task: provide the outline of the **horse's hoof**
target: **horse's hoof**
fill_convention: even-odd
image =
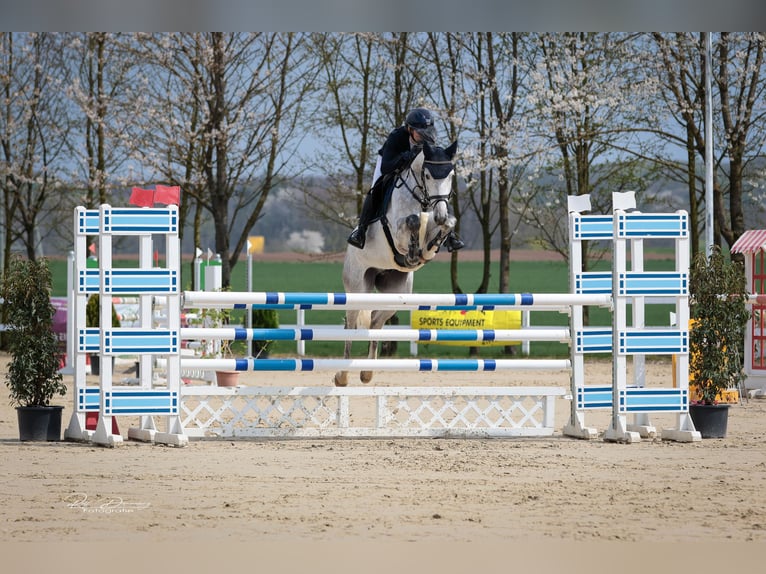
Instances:
[[[334,382],[335,386],[340,387],[346,387],[348,383],[346,374],[337,373],[334,377]]]
[[[373,375],[372,371],[361,371],[360,374],[360,381],[365,384],[366,384],[372,381]]]

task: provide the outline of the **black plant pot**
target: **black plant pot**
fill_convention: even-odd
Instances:
[[[695,427],[700,433],[702,438],[726,438],[729,408],[730,404],[719,404],[717,405],[689,405],[689,412]]]
[[[94,375],[100,375],[100,358],[101,358],[99,354],[90,354],[91,374]],[[113,373],[114,371],[114,357],[110,357],[112,361]]]
[[[19,433],[19,437],[21,441],[61,441],[61,426],[63,406],[26,406],[24,407],[16,407],[17,413]]]
[[[100,375],[100,355],[96,354],[91,354],[90,357],[91,375]]]

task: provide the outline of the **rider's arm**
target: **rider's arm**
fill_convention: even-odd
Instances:
[[[415,154],[410,150],[409,135],[405,127],[400,127],[391,132],[391,133],[380,150],[381,160],[381,174],[387,174],[401,169],[413,159]]]

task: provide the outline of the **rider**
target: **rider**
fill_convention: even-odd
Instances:
[[[374,174],[372,187],[366,196],[357,226],[348,237],[348,243],[360,249],[364,248],[367,228],[376,213],[376,207],[382,199],[385,190],[375,184],[381,176],[400,171],[407,167],[422,149],[423,140],[434,145],[436,132],[434,124],[434,117],[428,109],[422,108],[414,108],[406,114],[405,125],[396,128],[392,131],[379,151],[378,159]],[[465,243],[451,230],[444,242],[450,252],[463,248]]]

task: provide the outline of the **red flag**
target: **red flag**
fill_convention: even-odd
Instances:
[[[162,203],[168,205],[179,205],[180,193],[180,186],[168,186],[157,184],[154,199],[155,203]]]
[[[154,203],[154,191],[148,189],[144,189],[136,187],[133,187],[130,199],[130,204],[142,207],[153,207]]]

